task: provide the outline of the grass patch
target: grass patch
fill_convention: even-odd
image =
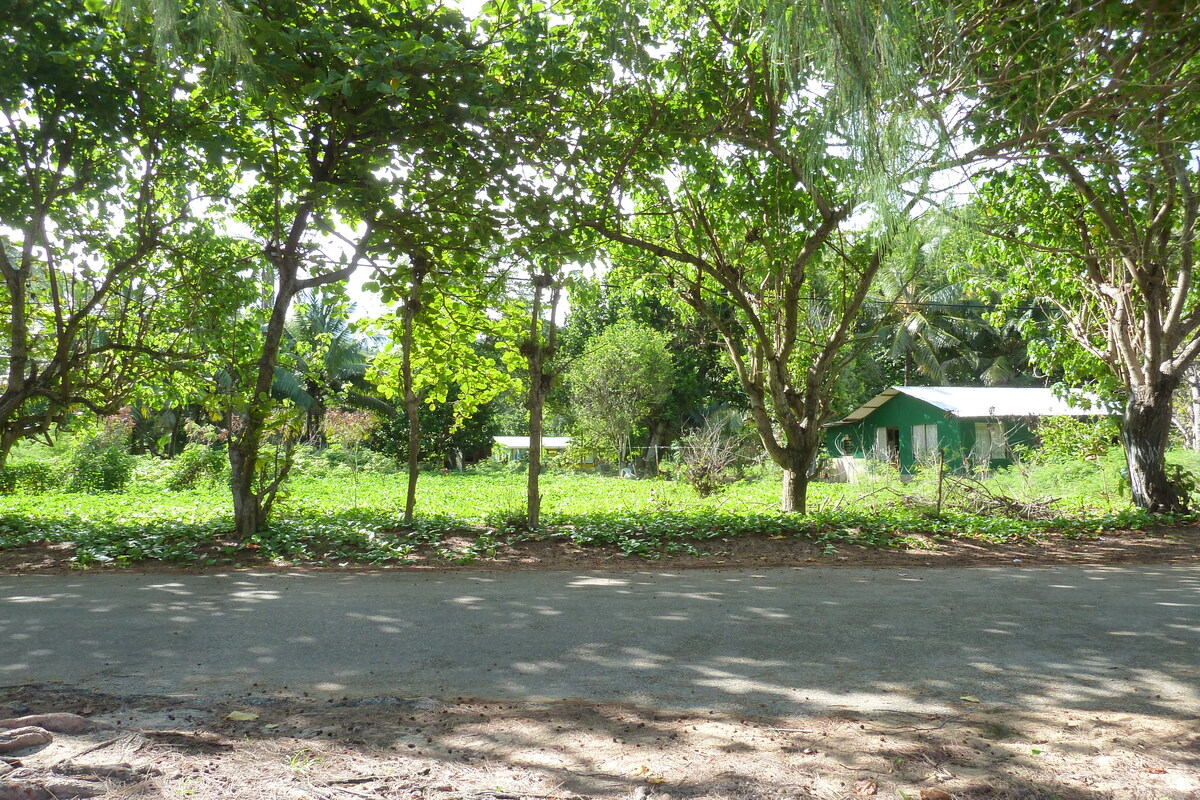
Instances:
[[[732,485],[724,494],[701,498],[682,481],[635,481],[584,474],[550,473],[544,477],[544,527],[532,532],[523,526],[524,475],[490,465],[463,473],[421,475],[416,525],[406,528],[401,523],[406,475],[360,472],[355,493],[348,492],[349,472],[326,463],[299,471],[277,509],[269,529],[241,542],[231,541],[232,511],[227,488],[215,483],[181,491],[169,490],[170,470],[149,459],[139,460],[133,483],[122,493],[84,494],[56,491],[0,495],[0,550],[49,542],[70,549],[79,568],[101,563],[128,565],[150,560],[183,565],[235,565],[249,559],[293,563],[385,565],[408,563],[419,549],[447,562],[465,564],[509,545],[533,539],[555,539],[612,550],[624,556],[650,558],[706,552],[709,541],[749,535],[797,537],[814,542],[827,552],[848,544],[877,548],[932,547],[958,537],[986,543],[1031,542],[1050,535],[1089,537],[1113,530],[1192,521],[1192,517],[1165,519],[1131,508],[1121,493],[1118,469],[1111,458],[1079,465],[1043,465],[1031,470],[1011,470],[983,482],[990,492],[1034,498],[1050,513],[1036,519],[973,508],[967,497],[944,496],[940,514],[936,512],[937,476],[925,475],[907,484],[885,476],[862,484],[812,484],[807,515],[778,513],[780,479],[770,475]]]

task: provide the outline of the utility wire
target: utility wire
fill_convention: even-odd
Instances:
[[[1043,311],[1047,310],[1045,305],[1027,305],[1005,306],[999,304],[978,302],[958,303],[950,303],[930,301],[887,300],[875,299],[865,299],[862,304],[896,308],[900,307],[934,309],[932,308],[984,311],[1004,310],[1021,311]],[[502,278],[519,283],[533,283],[531,278],[502,273],[490,272],[484,275],[489,278]],[[811,296],[800,296],[796,299],[811,302],[819,302],[826,298]],[[597,285],[604,289],[615,288],[614,284],[598,281]],[[448,271],[436,271],[443,275],[454,275]]]

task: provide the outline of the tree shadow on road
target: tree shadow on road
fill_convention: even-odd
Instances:
[[[319,753],[325,782],[352,768],[370,778],[353,789],[383,796],[444,786],[549,796],[627,797],[639,789],[672,797],[793,797],[900,796],[938,787],[958,798],[1182,798],[1200,795],[1200,666],[1200,577],[1193,568],[1112,567],[1087,570],[829,571],[797,577],[794,571],[527,573],[517,595],[495,575],[339,576],[229,574],[188,581],[155,576],[121,599],[96,594],[87,579],[61,581],[41,592],[35,580],[0,599],[0,674],[22,683],[68,659],[89,676],[76,685],[103,689],[135,681],[152,693],[182,693],[197,726],[248,745],[265,766],[260,779],[316,785],[316,773],[297,773],[294,753]],[[205,695],[229,697],[257,680],[261,689],[213,704]],[[226,717],[239,708],[258,716],[242,723]]]

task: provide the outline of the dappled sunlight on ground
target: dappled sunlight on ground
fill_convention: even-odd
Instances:
[[[1025,712],[981,703],[963,703],[948,713],[864,713],[848,708],[830,714],[788,718],[709,711],[679,712],[621,704],[564,701],[535,703],[491,702],[485,700],[382,697],[318,700],[272,690],[203,700],[145,696],[121,698],[42,687],[0,689],[0,711],[74,710],[120,726],[88,737],[61,738],[53,750],[24,759],[32,767],[99,745],[90,757],[156,766],[162,773],[121,797],[195,796],[200,798],[323,797],[347,796],[461,798],[708,798],[728,800],[831,800],[864,795],[869,786],[878,797],[918,797],[922,789],[940,789],[961,800],[1109,800],[1184,800],[1200,792],[1200,737],[1193,720],[1147,714]]]
[[[130,575],[0,578],[0,674],[11,683],[62,679],[105,690],[226,691],[258,680],[313,693],[479,695],[537,701],[567,698],[785,716],[829,713],[841,709],[949,713],[965,695],[1016,708],[1200,714],[1200,573],[1190,567],[1163,567],[1019,570],[662,571],[395,575],[281,574],[242,572],[162,579]]]
[[[884,798],[940,787],[956,798],[1182,800],[1200,795],[1200,568],[1157,565],[1083,568],[659,570],[524,572],[343,573],[240,571],[194,575],[100,574],[0,577],[0,684],[42,686],[0,690],[12,713],[49,710],[58,701],[131,715],[125,728],[177,727],[219,736],[198,751],[187,737],[168,747],[144,730],[129,734],[121,758],[165,764],[164,774],[126,797],[335,797],[337,785],[367,797],[593,797],[730,798],[843,798],[871,786]]]

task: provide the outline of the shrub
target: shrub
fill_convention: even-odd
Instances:
[[[705,418],[702,425],[689,431],[680,439],[678,447],[683,479],[692,486],[700,497],[706,497],[722,491],[740,476],[753,443],[742,415],[724,411]]]
[[[1073,462],[1082,459],[1095,460],[1106,454],[1118,440],[1117,422],[1112,417],[1097,420],[1068,417],[1049,417],[1039,421],[1036,430],[1038,449],[1032,453],[1025,453],[1026,457],[1039,462],[1050,463]]]
[[[57,473],[51,465],[40,462],[30,462],[9,467],[16,474],[16,488],[25,494],[42,494],[50,491],[56,487],[59,481]]]
[[[227,463],[224,451],[196,442],[188,444],[174,460],[174,467],[167,484],[168,488],[174,491],[193,489],[203,481],[211,485],[223,476]]]
[[[74,492],[94,493],[101,492],[118,492],[124,490],[132,475],[135,461],[128,451],[131,424],[127,415],[105,418],[102,428],[78,447],[71,461],[71,473],[70,490]]]

